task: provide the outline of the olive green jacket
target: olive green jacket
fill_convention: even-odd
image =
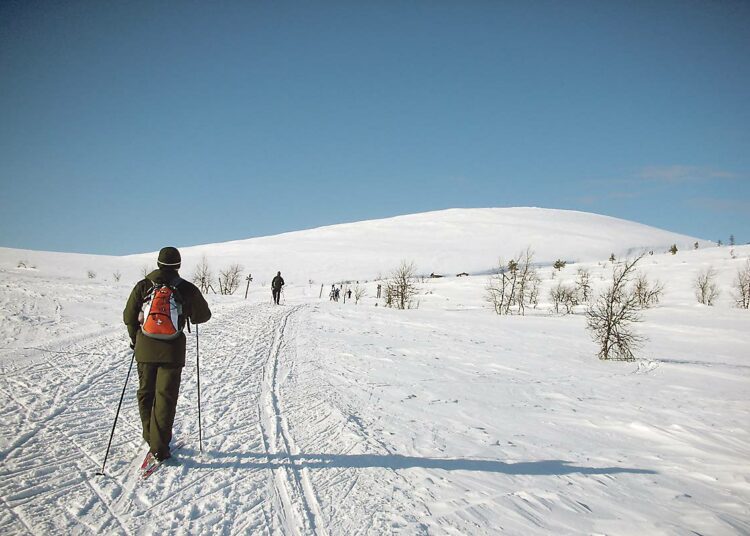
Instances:
[[[154,283],[171,283],[179,276],[176,270],[158,269],[149,274],[146,278],[138,282],[132,290],[123,313],[123,320],[127,327],[130,338],[135,345],[136,361],[140,363],[163,363],[181,366],[185,366],[186,338],[182,333],[174,340],[160,340],[148,337],[142,333],[139,318],[145,298],[151,289]],[[182,299],[183,317],[195,324],[206,322],[211,318],[211,312],[206,301],[197,287],[188,281],[181,280],[176,287]]]

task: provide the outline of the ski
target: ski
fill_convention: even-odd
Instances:
[[[156,472],[161,465],[168,460],[159,461],[149,450],[140,467],[140,476],[141,480],[145,480],[155,472]],[[179,442],[172,447],[171,451],[174,452],[181,448],[184,444],[184,442]]]

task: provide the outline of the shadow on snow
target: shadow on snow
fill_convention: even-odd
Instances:
[[[493,460],[450,458],[427,458],[397,455],[368,455],[299,454],[295,455],[208,451],[203,453],[212,459],[200,461],[192,457],[200,454],[195,450],[183,449],[180,462],[189,468],[270,469],[281,467],[319,469],[379,468],[395,470],[415,468],[487,472],[514,475],[563,475],[576,473],[581,474],[617,474],[621,473],[640,474],[657,474],[654,470],[620,467],[592,467],[578,466],[562,460],[543,460],[528,462],[509,463]]]

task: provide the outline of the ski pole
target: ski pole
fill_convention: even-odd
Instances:
[[[200,452],[203,452],[202,447],[202,430],[201,407],[200,380],[199,359],[199,329],[196,323],[196,366],[197,378],[198,400],[199,431],[199,446]]]
[[[99,476],[104,476],[104,471],[111,445],[121,407],[129,378],[134,360],[135,356],[135,351],[134,349],[132,356],[130,364],[117,409],[111,433],[102,466],[101,470],[95,474]]]

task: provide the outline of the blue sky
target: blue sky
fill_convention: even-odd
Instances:
[[[750,242],[750,2],[443,2],[44,2],[0,1],[0,246],[109,254],[153,251],[165,244],[188,245],[246,238],[331,224],[455,207],[528,206],[575,209],[620,217],[711,240]]]

